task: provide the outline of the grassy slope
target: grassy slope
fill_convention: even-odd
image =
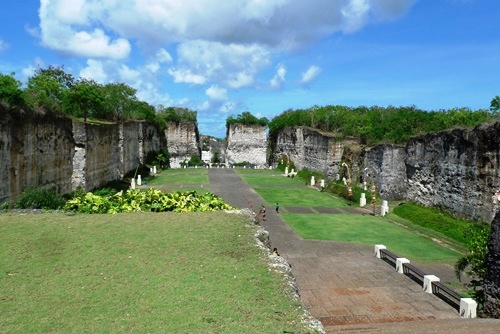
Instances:
[[[271,176],[265,176],[266,188],[260,187],[261,183],[255,181],[255,176],[248,171],[237,171],[264,199],[271,206],[278,201],[283,212],[282,218],[303,238],[323,240],[332,240],[365,244],[370,245],[383,244],[399,255],[421,262],[445,262],[454,263],[461,255],[435,241],[439,234],[433,233],[429,237],[424,229],[415,230],[401,224],[401,219],[398,225],[391,220],[380,217],[375,217],[369,214],[363,215],[341,214],[295,214],[287,213],[286,207],[304,207],[308,208],[321,207],[344,208],[349,207],[346,201],[303,185],[299,187],[296,181],[274,174],[275,183]],[[287,180],[292,188],[282,188],[283,179]]]
[[[301,317],[297,305],[285,296],[283,282],[276,273],[269,271],[264,254],[256,247],[251,232],[253,228],[245,225],[243,217],[220,212],[202,214],[144,213],[109,215],[83,215],[69,216],[61,214],[23,215],[0,214],[0,301],[0,331],[7,333],[118,333],[131,332],[210,333],[215,332],[238,333],[275,333],[291,330],[299,333],[303,330],[297,320]]]

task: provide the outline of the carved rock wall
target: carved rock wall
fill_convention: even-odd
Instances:
[[[406,198],[407,180],[406,167],[405,163],[406,153],[405,147],[396,145],[381,144],[367,149],[364,156],[364,161],[363,180],[369,184],[374,181],[378,193],[383,200],[400,200]]]
[[[347,138],[341,139],[331,134],[321,132],[317,130],[305,127],[289,127],[280,132],[277,137],[276,142],[271,144],[274,148],[274,153],[277,159],[283,155],[287,155],[295,165],[298,170],[306,168],[309,170],[318,172],[324,174],[327,179],[331,179],[335,178],[337,174],[342,174],[342,169],[341,162],[348,158],[356,169],[359,163],[359,140],[352,138]],[[352,153],[348,157],[344,156],[347,147],[348,151]]]
[[[435,206],[442,207],[460,216],[467,217],[474,220],[491,221],[493,209],[492,196],[500,185],[500,123],[485,125],[480,125],[471,130],[458,129],[429,134],[411,138],[407,145],[407,155],[406,160],[408,184],[407,199],[428,206]]]
[[[267,140],[266,127],[258,125],[253,125],[231,124],[228,130],[227,137],[226,160],[226,164],[229,165],[236,163],[247,162],[257,166],[262,167],[266,165]]]
[[[482,311],[485,316],[488,317],[500,319],[500,214],[497,213],[491,225],[491,233],[488,242],[488,254],[486,260],[486,269],[487,267],[483,290],[485,295],[484,306]]]
[[[197,124],[194,122],[183,122],[177,123],[169,122],[166,130],[165,131],[168,145],[168,149],[171,156],[170,161],[170,166],[173,168],[177,168],[181,167],[181,162],[185,161],[189,161],[192,155],[195,154],[201,157],[201,151],[199,135]]]
[[[11,114],[0,109],[0,203],[7,202],[14,203],[16,198],[26,187],[41,186],[53,189],[61,195],[81,187],[88,191],[112,181],[122,179],[126,173],[137,168],[139,162],[144,162],[146,156],[159,151],[166,146],[166,139],[163,132],[160,133],[154,125],[143,122],[133,122],[122,124],[100,125],[84,124],[80,122],[73,122],[68,118],[40,117],[33,119],[15,119]]]
[[[60,193],[66,193],[71,191],[72,160],[74,153],[74,143],[72,135],[71,121],[67,119],[57,118],[40,117],[30,120],[12,118],[8,113],[0,113],[0,202],[14,202],[18,194],[28,187],[38,185],[51,188]]]

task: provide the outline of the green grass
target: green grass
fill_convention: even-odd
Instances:
[[[394,214],[389,214],[390,219],[368,215],[332,214],[291,214],[286,212],[286,207],[326,207],[343,208],[348,207],[346,200],[331,195],[305,186],[299,187],[302,181],[293,180],[280,176],[279,171],[239,170],[238,172],[249,185],[253,186],[257,193],[271,206],[278,201],[283,212],[282,217],[300,236],[307,239],[330,240],[370,245],[383,244],[396,254],[407,257],[419,262],[454,263],[465,249],[464,244],[452,240],[442,233],[415,224]],[[293,187],[283,188],[283,180],[287,181]],[[369,193],[365,192],[369,198]]]
[[[382,244],[395,253],[401,256],[407,257],[420,262],[431,262],[433,263],[454,261],[460,257],[460,254],[442,246],[428,238],[424,236],[416,234],[412,231],[393,224],[386,219],[369,215],[335,214],[283,214],[282,216],[287,223],[300,235],[306,239],[331,240],[369,245]]]
[[[263,170],[241,169],[235,169],[235,170],[245,182],[251,186],[271,186],[304,187],[305,183],[298,178],[293,178],[284,176],[284,173],[278,170]]]
[[[208,176],[208,171],[203,168],[188,168],[186,169],[169,169],[161,171],[158,175],[153,178],[147,180],[147,186],[170,185],[168,186],[188,185],[192,187],[197,188],[201,185],[207,185],[207,187],[209,183]]]
[[[280,206],[286,208],[287,206],[296,207],[346,207],[347,205],[344,201],[311,188],[286,188],[284,189],[276,187],[271,188],[255,188],[255,190],[264,200],[272,205],[274,203],[279,202]]]
[[[199,214],[145,213],[106,215],[75,215],[51,214],[29,215],[0,214],[0,321],[1,331],[7,333],[258,333],[305,332],[298,320],[302,313],[286,294],[282,276],[269,269],[263,251],[256,247],[252,235],[253,228],[244,223],[249,218],[221,212]]]

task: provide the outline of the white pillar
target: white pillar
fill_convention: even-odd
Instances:
[[[131,187],[129,188],[134,189],[136,188],[135,180],[136,179],[132,178],[131,183]]]
[[[477,303],[471,298],[461,298],[460,303],[460,316],[463,318],[476,318],[477,316]]]
[[[410,260],[406,258],[397,258],[396,261],[396,271],[401,274],[405,273],[404,272],[403,269],[403,264],[406,263],[410,263]]]
[[[137,178],[137,185],[140,186],[142,185],[142,182],[141,175],[138,175]]]
[[[311,176],[311,182],[310,180],[311,186],[313,186],[315,185],[315,180],[314,176]]]
[[[433,293],[432,288],[432,282],[436,281],[439,282],[440,280],[439,278],[434,275],[424,275],[423,288],[423,290],[427,293]]]
[[[375,244],[374,253],[376,254],[374,254],[377,258],[381,258],[380,251],[382,249],[386,249],[386,246],[382,244],[377,244],[376,246]]]
[[[320,181],[320,185],[323,189],[325,186],[325,181],[326,180],[322,179]]]
[[[383,203],[381,207],[381,216],[385,216],[389,211],[388,202],[387,200],[383,200]]]
[[[156,166],[157,165],[153,166],[153,175],[156,175],[157,174],[157,170]]]
[[[365,193],[361,193],[360,203],[360,207],[364,207],[366,204],[366,200]]]
[[[289,171],[288,167],[289,166],[285,167],[285,176],[288,176]]]

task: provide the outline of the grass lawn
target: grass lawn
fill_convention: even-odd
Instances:
[[[268,186],[277,187],[281,186],[294,187],[305,187],[305,183],[303,183],[300,179],[296,178],[285,177],[281,171],[277,170],[263,170],[241,169],[235,169],[235,170],[245,182],[251,186]]]
[[[0,332],[7,333],[261,333],[305,332],[298,320],[302,313],[286,294],[282,275],[269,270],[263,251],[256,247],[252,234],[254,227],[245,224],[247,217],[221,212],[206,213],[134,213],[111,215],[68,215],[51,213],[32,215],[0,214]]]
[[[407,257],[419,262],[452,263],[462,255],[441,245],[445,244],[462,251],[464,246],[447,241],[442,243],[434,242],[444,236],[438,233],[421,228],[415,229],[410,223],[408,229],[402,219],[397,219],[399,225],[386,218],[376,217],[371,215],[333,214],[294,214],[286,212],[286,207],[305,207],[309,208],[320,207],[342,208],[348,206],[346,201],[308,187],[297,181],[281,176],[278,171],[274,171],[245,170],[238,172],[249,185],[253,186],[255,190],[271,207],[278,201],[283,212],[282,217],[302,238],[310,239],[331,240],[371,245],[384,244],[392,251],[399,255]],[[296,184],[298,187],[282,188],[284,179],[292,185]],[[257,181],[262,172],[262,181]]]
[[[184,185],[193,187],[195,189],[200,187],[200,185],[205,185],[208,187],[209,184],[208,173],[207,169],[203,168],[189,168],[185,169],[168,169],[161,171],[158,175],[151,179],[147,180],[147,186],[152,186],[167,185],[173,187],[180,185]]]
[[[262,188],[256,187],[255,190],[263,199],[271,205],[277,202],[279,203],[281,207],[286,209],[287,206],[296,207],[347,207],[348,205],[342,200],[331,196],[327,194],[311,188],[289,188],[283,189],[278,187],[268,188]]]
[[[332,240],[370,245],[383,244],[389,249],[399,255],[410,258],[415,261],[436,263],[441,262],[446,263],[454,261],[460,257],[460,254],[442,246],[428,238],[414,233],[413,231],[400,227],[381,217],[376,217],[369,215],[335,214],[285,214],[281,216],[295,231],[305,239]]]

